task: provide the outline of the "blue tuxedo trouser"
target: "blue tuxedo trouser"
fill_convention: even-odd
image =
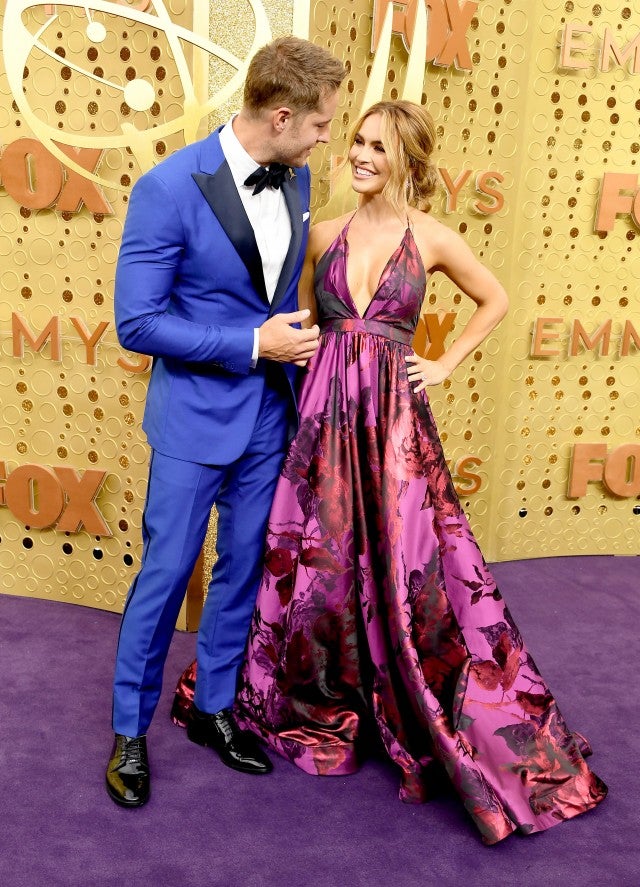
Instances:
[[[124,610],[117,649],[113,701],[113,731],[129,736],[146,734],[160,695],[165,661],[186,588],[206,534],[211,507],[215,502],[218,512],[217,555],[198,631],[195,703],[200,710],[213,713],[232,705],[262,570],[266,527],[271,503],[287,444],[292,408],[289,398],[266,386],[261,409],[249,445],[240,459],[228,466],[211,466],[180,460],[152,451],[143,524],[143,554],[141,567],[129,591]]]

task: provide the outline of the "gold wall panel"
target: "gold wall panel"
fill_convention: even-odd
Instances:
[[[139,561],[148,450],[140,428],[148,373],[131,371],[141,359],[119,349],[113,328],[112,305],[115,264],[130,187],[144,169],[227,118],[240,102],[238,90],[248,58],[261,42],[292,29],[331,49],[349,68],[329,146],[313,155],[315,218],[331,213],[351,195],[330,173],[346,152],[346,131],[366,103],[382,97],[409,97],[425,103],[438,125],[437,163],[443,180],[432,211],[462,236],[499,277],[511,295],[511,311],[500,327],[431,398],[452,471],[483,552],[491,560],[571,553],[637,554],[640,550],[640,315],[635,290],[640,203],[636,196],[639,152],[640,11],[630,4],[576,0],[408,0],[329,0],[265,3],[249,0],[211,6],[189,0],[47,4],[8,0],[2,6],[3,51],[0,70],[0,592],[47,597],[119,611]],[[452,314],[459,329],[471,313],[469,301],[437,274],[430,282],[417,342],[422,349]]]
[[[113,321],[113,289],[116,260],[130,188],[142,172],[174,150],[225,121],[241,100],[240,89],[251,53],[275,34],[291,31],[292,2],[263,3],[258,0],[239,0],[209,13],[208,4],[184,0],[42,4],[23,0],[6,0],[1,11],[3,50],[0,62],[0,394],[0,592],[50,598],[120,611],[141,555],[141,520],[146,488],[148,449],[141,425],[150,361],[123,351],[117,343]]]
[[[418,38],[407,39],[408,24],[422,0],[391,4],[364,0],[342,3],[320,0],[312,5],[311,37],[347,60],[350,72],[328,152],[316,161],[319,214],[331,191],[330,167],[345,153],[346,131],[369,98],[419,97],[436,121],[439,141],[435,151],[443,186],[432,211],[447,225],[458,230],[509,291],[512,306],[505,322],[430,398],[462,501],[487,559],[497,560],[577,553],[640,553],[640,359],[638,355],[640,316],[634,285],[639,269],[635,242],[640,224],[640,201],[617,216],[614,230],[605,234],[594,231],[602,178],[607,171],[637,173],[640,66],[640,9],[613,1],[595,4],[578,0],[481,0],[476,4],[456,2],[458,11],[477,6],[465,30],[453,15],[444,19],[447,34],[465,44],[472,66],[427,64],[422,83],[407,82],[407,70]],[[393,4],[396,24],[388,52],[384,83],[371,97],[373,19]],[[457,313],[456,324],[464,323],[470,312],[469,302],[440,275],[433,276],[425,302],[425,313]],[[562,33],[571,21],[585,25],[574,36],[573,58],[586,64],[579,71],[561,66]],[[557,318],[540,349],[561,351],[550,357],[533,353],[533,336],[545,318]],[[598,354],[594,333],[611,319],[609,354]],[[480,459],[465,470],[480,478],[480,490],[464,495],[479,482],[455,476],[462,459]],[[608,70],[603,70],[602,43],[607,26],[615,39]],[[574,482],[586,473],[590,478],[580,498],[567,498],[572,471]],[[604,462],[601,449],[578,450],[572,467],[575,443],[606,444],[610,462]],[[442,20],[445,0],[428,3],[431,21]],[[500,173],[499,179],[481,181],[484,172]],[[579,323],[587,334],[572,345]],[[620,357],[626,322],[627,354]],[[500,198],[477,192],[495,189]]]

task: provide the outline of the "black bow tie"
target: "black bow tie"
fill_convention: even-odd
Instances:
[[[260,166],[244,181],[244,185],[249,186],[254,185],[253,195],[258,194],[268,186],[278,190],[281,186],[289,167],[279,163],[273,163],[267,168]]]

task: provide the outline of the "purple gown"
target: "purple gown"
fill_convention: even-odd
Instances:
[[[406,364],[425,292],[426,274],[410,227],[385,267],[376,292],[363,317],[357,311],[347,285],[347,225],[317,264],[315,285],[321,335],[319,348],[300,390],[300,428],[284,464],[270,515],[263,577],[257,600],[236,706],[239,719],[277,751],[310,774],[341,775],[355,772],[365,725],[374,724],[387,754],[401,769],[400,799],[411,802],[426,800],[433,761],[443,766],[487,844],[498,841],[517,829],[531,834],[590,809],[606,796],[606,786],[585,764],[586,740],[570,732],[526,648],[480,552],[454,490],[425,391],[416,394],[409,383]],[[193,674],[187,670],[178,688],[177,704],[189,705]]]

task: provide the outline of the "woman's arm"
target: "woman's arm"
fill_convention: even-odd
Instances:
[[[298,299],[300,309],[308,308],[311,315],[302,323],[303,327],[310,327],[317,323],[317,308],[314,290],[314,279],[316,266],[341,229],[344,221],[344,217],[328,220],[312,225],[310,230],[307,248],[298,289]]]
[[[417,383],[416,392],[430,385],[438,384],[445,380],[472,351],[477,348],[505,316],[508,306],[508,297],[500,282],[476,257],[462,238],[446,227],[431,220],[428,251],[433,260],[431,270],[442,272],[464,293],[475,302],[477,307],[463,330],[439,359],[431,361],[414,354],[408,357],[410,381]]]
[[[298,288],[298,297],[299,309],[308,309],[310,313],[308,318],[301,323],[303,327],[308,328],[314,325],[317,319],[317,309],[314,291],[315,253],[314,252],[314,229],[312,228],[309,234],[309,239]]]

